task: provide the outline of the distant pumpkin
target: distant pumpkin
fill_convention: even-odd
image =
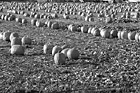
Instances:
[[[129,32],[128,35],[128,39],[131,40],[135,40],[135,38],[136,32]]]
[[[10,40],[11,42],[12,38],[17,37],[19,37],[18,33],[14,32],[13,31],[10,35]]]
[[[22,36],[21,42],[22,40],[22,45],[31,45],[32,41],[32,39],[26,36],[24,36],[23,38]]]
[[[52,22],[51,28],[54,29],[59,29],[59,23],[58,22],[54,22],[53,24]]]
[[[10,37],[11,33],[10,31],[7,31],[3,33],[3,40],[6,41],[10,41]]]
[[[51,54],[52,52],[52,48],[53,50],[54,45],[48,44],[46,43],[43,47],[43,53],[46,54]]]
[[[136,33],[135,38],[136,41],[139,42],[139,39],[140,33]]]
[[[90,27],[86,26],[82,26],[81,28],[81,32],[84,33],[88,33],[88,28]]]
[[[128,39],[128,32],[126,31],[122,31],[121,34],[121,39]]]
[[[103,29],[100,31],[100,35],[105,38],[110,38],[110,32],[104,29]]]

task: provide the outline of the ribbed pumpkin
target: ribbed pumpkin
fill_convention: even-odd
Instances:
[[[129,32],[128,35],[128,39],[131,40],[135,40],[135,38],[136,32]]]
[[[11,33],[10,31],[7,31],[3,33],[3,40],[6,41],[10,41],[10,37]]]
[[[67,53],[67,57],[70,59],[78,59],[80,54],[78,50],[76,48],[72,48],[68,50]]]
[[[25,51],[25,48],[23,46],[19,45],[12,45],[10,51],[11,54],[18,55],[24,55]]]
[[[56,45],[56,46],[53,47],[52,51],[52,55],[53,57],[56,53],[61,51],[62,49],[62,48]]]
[[[121,34],[121,39],[128,39],[128,32],[126,31],[122,31]]]
[[[19,37],[18,33],[14,32],[12,32],[10,36],[10,40],[11,42],[12,38],[17,37]]]
[[[56,65],[64,65],[66,61],[66,56],[62,53],[56,53],[54,56],[54,61]]]
[[[98,28],[94,27],[93,27],[91,31],[91,34],[94,36],[100,36],[100,30]]]
[[[53,47],[55,46],[47,43],[43,46],[43,53],[46,54],[51,54],[52,52]]]
[[[14,45],[22,45],[22,43],[21,38],[17,37],[13,37],[11,40],[11,46]]]
[[[101,37],[108,38],[110,38],[110,32],[104,29],[103,28],[100,32]]]
[[[110,33],[110,37],[113,38],[117,38],[118,32],[117,30],[111,30]]]
[[[24,36],[23,38],[22,36],[21,42],[22,40],[22,45],[31,45],[32,41],[32,39],[26,36]]]
[[[135,36],[135,41],[139,42],[139,39],[140,33],[137,32]]]
[[[88,29],[89,27],[85,25],[86,26],[82,26],[81,28],[81,32],[84,33],[88,33]]]

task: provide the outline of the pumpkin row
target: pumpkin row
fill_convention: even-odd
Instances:
[[[80,54],[79,49],[78,51],[75,47],[71,48],[67,45],[64,45],[60,47],[61,46],[54,45],[47,43],[43,46],[43,53],[46,54],[51,54],[54,58],[54,60],[55,64],[60,65],[62,65],[66,63],[66,58],[71,59],[78,59]],[[10,53],[14,55],[24,55],[25,53],[25,49],[26,49],[24,45],[31,45],[32,43],[32,39],[26,36],[25,36],[22,38],[19,37],[18,33],[14,32],[7,31],[5,32],[4,32],[0,34],[0,38],[5,41],[10,41],[11,43]]]

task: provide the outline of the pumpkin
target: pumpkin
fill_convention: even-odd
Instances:
[[[73,31],[77,31],[77,27],[75,25],[71,24],[68,26],[68,28],[69,30],[73,32]]]
[[[23,38],[22,36],[21,42],[22,40],[22,45],[31,45],[32,41],[32,39],[26,36],[24,36]]]
[[[48,21],[47,23],[47,27],[51,28],[51,27],[53,23],[52,21]]]
[[[36,21],[36,26],[39,27],[43,27],[45,25],[40,21]]]
[[[55,46],[47,43],[43,46],[43,53],[46,54],[51,54],[52,52],[53,47]]]
[[[62,49],[62,48],[56,45],[56,46],[53,47],[52,51],[52,55],[53,57],[56,53],[61,51]]]
[[[10,51],[11,54],[20,55],[24,55],[25,49],[23,46],[19,45],[12,45]]]
[[[0,40],[3,40],[3,34],[4,33],[0,32]]]
[[[81,32],[84,33],[88,33],[88,28],[90,27],[86,26],[82,26],[81,28]]]
[[[78,50],[76,48],[72,48],[68,50],[67,53],[67,57],[70,59],[78,59],[80,54]]]
[[[89,22],[93,22],[94,20],[93,16],[92,18],[91,16],[88,20]]]
[[[135,40],[135,38],[136,32],[129,32],[128,35],[128,39],[131,40]]]
[[[11,41],[13,37],[19,37],[18,33],[14,32],[13,31],[10,35],[10,41]]]
[[[14,45],[22,45],[22,43],[21,38],[17,37],[13,37],[11,40],[11,46]]]
[[[121,34],[121,39],[128,39],[128,32],[126,31],[122,31]]]
[[[3,34],[3,40],[6,41],[10,41],[10,38],[11,32],[9,31],[5,32]]]
[[[51,28],[54,29],[59,29],[59,23],[58,22],[54,22],[53,24],[52,22]]]
[[[135,38],[136,41],[139,42],[139,39],[140,33],[136,33]]]
[[[61,53],[63,53],[67,58],[67,53],[70,48],[66,48],[62,50]]]
[[[65,19],[69,19],[69,16],[65,14],[63,14],[63,18]]]
[[[92,29],[92,27],[89,27],[88,30],[89,35],[90,34]]]
[[[103,28],[100,32],[101,37],[108,38],[110,38],[110,32],[104,29]]]
[[[27,19],[22,19],[22,24],[26,24],[27,23]]]
[[[117,35],[118,39],[121,39],[121,31],[118,31]]]
[[[91,34],[94,36],[100,36],[100,30],[95,27],[93,27],[91,31]]]
[[[60,47],[62,48],[63,49],[70,47],[66,44]]]
[[[54,56],[54,61],[56,65],[64,65],[66,61],[66,56],[62,53],[56,53]]]
[[[22,18],[16,18],[15,21],[21,23],[22,23]]]
[[[117,38],[118,31],[116,30],[111,30],[110,33],[110,37],[113,38]]]
[[[32,19],[31,22],[31,23],[33,26],[36,25],[36,21],[38,21],[36,19]]]

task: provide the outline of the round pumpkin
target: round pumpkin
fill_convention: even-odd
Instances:
[[[105,38],[110,38],[110,32],[104,29],[103,29],[100,31],[100,35]]]
[[[32,39],[26,36],[24,36],[23,38],[22,36],[21,42],[22,40],[22,45],[31,45],[32,41]]]
[[[53,23],[52,21],[48,21],[47,23],[47,27],[50,28],[51,28],[51,27]]]
[[[4,33],[0,32],[0,40],[3,40],[3,34]]]
[[[67,58],[67,53],[70,48],[66,48],[62,50],[61,53],[63,53]]]
[[[60,47],[63,49],[68,48],[70,47],[66,44]]]
[[[18,33],[14,32],[13,31],[10,35],[10,40],[11,42],[12,38],[17,37],[19,37]]]
[[[129,32],[128,35],[128,39],[131,40],[135,40],[135,38],[136,32]]]
[[[3,34],[3,40],[6,41],[10,41],[10,38],[11,32],[9,31],[5,32]]]
[[[89,35],[90,34],[92,29],[92,27],[89,27],[88,30]]]
[[[67,57],[70,59],[78,59],[80,54],[78,50],[76,48],[72,48],[68,50],[67,53]]]
[[[139,42],[139,39],[140,33],[136,33],[135,38],[136,41]]]
[[[53,57],[56,53],[61,51],[62,49],[62,48],[56,45],[56,46],[53,47],[52,51],[52,55]]]
[[[62,53],[56,53],[54,56],[54,61],[56,65],[64,65],[66,61],[66,56]]]
[[[118,31],[117,35],[118,39],[121,39],[121,31]]]
[[[31,19],[31,23],[33,26],[36,25],[36,21],[38,20],[35,19]]]
[[[46,54],[51,54],[52,52],[53,47],[55,46],[47,43],[43,46],[43,53]]]
[[[121,39],[128,39],[128,32],[126,31],[122,31],[121,34]]]
[[[18,55],[24,55],[25,51],[25,48],[23,46],[19,45],[12,45],[10,51],[11,54]]]
[[[58,22],[54,22],[53,24],[52,22],[51,28],[54,29],[59,29],[59,23]]]
[[[94,36],[100,36],[100,30],[97,28],[93,27],[91,31],[91,34]]]
[[[22,43],[21,38],[17,37],[13,37],[11,40],[11,46],[14,45],[22,45]]]
[[[110,37],[113,38],[117,38],[118,32],[117,30],[111,30],[110,33]]]
[[[43,27],[45,25],[40,21],[36,21],[36,26],[39,27]]]
[[[81,28],[81,32],[84,33],[88,33],[88,28],[90,27],[86,26],[82,26]]]

